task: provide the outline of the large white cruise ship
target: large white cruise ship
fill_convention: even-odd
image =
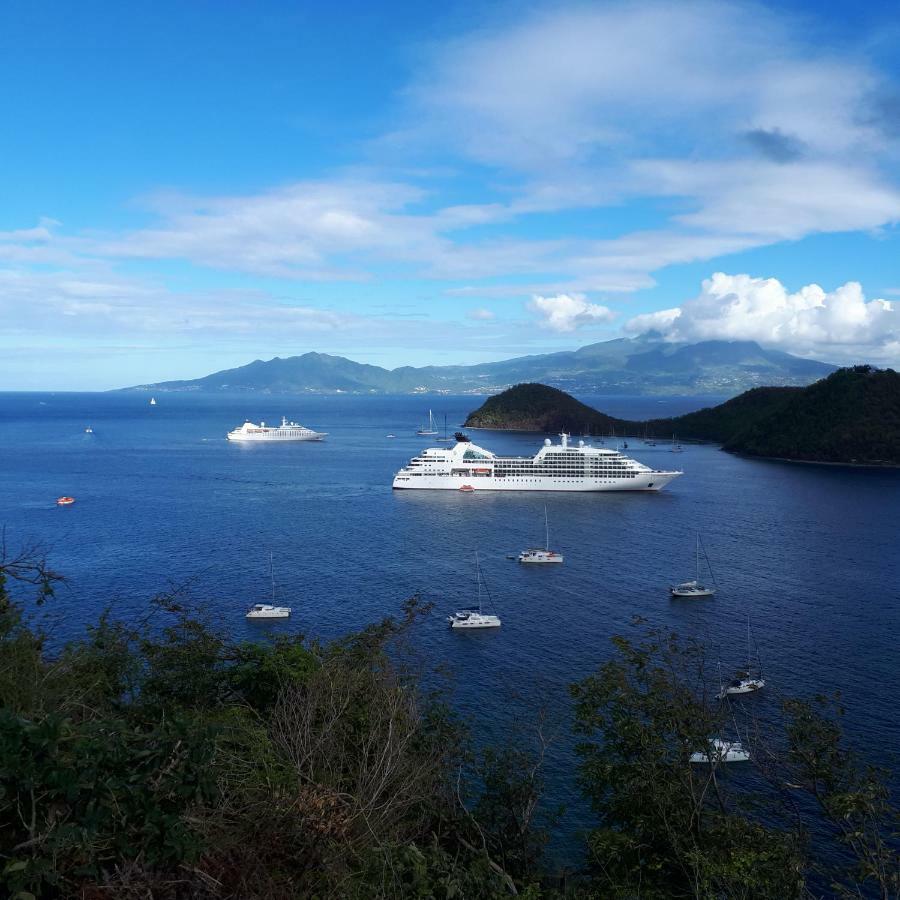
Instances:
[[[679,471],[664,471],[652,469],[612,449],[593,447],[581,440],[574,446],[569,443],[569,435],[562,433],[560,444],[553,444],[548,438],[535,457],[499,456],[474,444],[462,435],[458,435],[455,447],[427,448],[398,472],[393,481],[393,489],[416,489],[476,491],[481,490],[550,491],[658,491],[683,472]]]
[[[327,433],[319,433],[294,422],[289,422],[283,416],[281,426],[266,426],[265,421],[257,425],[248,421],[241,426],[228,433],[226,438],[230,441],[243,442],[270,441],[319,441],[325,437]]]

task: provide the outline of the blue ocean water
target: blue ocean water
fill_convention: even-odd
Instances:
[[[798,465],[738,458],[710,446],[688,445],[680,456],[633,441],[629,452],[647,465],[683,467],[685,474],[662,493],[560,494],[393,492],[393,473],[431,440],[414,435],[430,404],[439,423],[447,414],[451,432],[481,400],[476,397],[270,397],[161,394],[153,408],[144,394],[0,394],[0,518],[9,547],[37,539],[70,582],[41,613],[56,640],[79,632],[110,604],[123,619],[145,614],[150,596],[171,586],[184,586],[238,637],[273,627],[332,637],[398,611],[404,598],[419,592],[437,608],[416,630],[415,645],[431,665],[446,665],[454,674],[453,700],[486,738],[506,733],[542,706],[554,712],[561,736],[548,773],[554,799],[573,801],[571,741],[567,736],[567,686],[610,656],[610,636],[630,632],[633,616],[705,640],[728,670],[745,656],[748,611],[770,688],[752,702],[774,711],[780,697],[841,690],[851,737],[882,764],[900,747],[900,728],[895,711],[900,669],[900,471]],[[329,434],[325,442],[284,445],[234,445],[223,438],[246,418],[278,422],[282,414]],[[475,550],[504,627],[496,632],[463,635],[449,632],[443,616],[473,598]],[[672,602],[666,585],[693,576],[695,536],[701,530],[720,588],[714,600]],[[584,398],[611,414],[635,418],[667,416],[708,404],[704,398]],[[273,558],[279,599],[294,608],[289,622],[263,626],[242,619],[248,604],[269,599],[269,553]],[[523,567],[505,557],[542,539],[546,503],[552,544],[567,557],[562,567]],[[533,454],[542,436],[475,431],[473,439],[498,452]],[[74,507],[56,508],[55,497],[76,496]]]

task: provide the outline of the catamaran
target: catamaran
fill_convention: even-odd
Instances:
[[[458,609],[453,615],[448,616],[448,621],[452,629],[479,629],[501,627],[501,620],[496,614],[483,614],[482,595],[483,580],[481,573],[477,550],[476,552],[476,570],[477,602],[476,606]],[[487,587],[484,583],[484,590],[487,594]],[[491,599],[488,592],[488,598],[493,606]]]
[[[696,764],[713,764],[728,762],[745,762],[750,760],[751,756],[749,751],[743,745],[740,740],[731,740],[715,737],[710,740],[706,749],[692,753],[689,758],[690,762]]]
[[[559,552],[550,549],[549,540],[549,529],[547,508],[545,505],[545,548],[530,548],[521,552],[518,557],[518,561],[522,563],[535,564],[562,563],[564,558]]]
[[[699,531],[696,542],[696,580],[687,581],[669,588],[670,594],[673,598],[699,598],[713,596],[715,589],[707,586],[700,582],[700,555],[702,550],[714,584],[715,581],[706,551],[702,546]]]
[[[274,571],[272,554],[270,552],[270,572],[272,595],[272,603],[261,603],[253,605],[245,615],[245,619],[275,619],[288,618],[291,613],[291,608],[279,606],[275,605],[275,588]]]
[[[425,449],[397,472],[393,480],[393,489],[462,490],[467,492],[485,490],[544,491],[658,491],[683,472],[652,469],[616,450],[592,446],[579,439],[577,446],[569,443],[569,435],[562,432],[560,444],[553,444],[549,438],[534,457],[501,456],[474,444],[463,434],[458,432],[453,447],[436,447]]]
[[[748,614],[747,629],[747,664],[746,669],[738,672],[735,678],[726,685],[722,686],[717,698],[722,699],[731,695],[742,695],[756,692],[762,689],[766,683],[762,675],[761,667],[757,653],[756,675],[753,675],[752,662],[750,618]]]

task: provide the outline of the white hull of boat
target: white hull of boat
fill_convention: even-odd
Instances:
[[[731,762],[748,762],[751,757],[750,752],[744,748],[740,741],[729,741],[715,738],[710,744],[709,750],[691,753],[690,762],[696,764],[713,764]]]
[[[560,554],[553,551],[539,550],[533,550],[531,551],[525,551],[518,556],[518,562],[525,564],[562,564],[565,558]]]
[[[501,622],[500,618],[494,615],[485,615],[473,613],[464,618],[458,616],[447,617],[452,629],[477,629],[496,628],[501,626]]]
[[[319,441],[323,440],[326,435],[323,433],[316,433],[314,432],[308,435],[280,435],[275,433],[264,435],[234,435],[230,433],[226,436],[228,440],[234,442],[280,442]]]
[[[707,588],[691,589],[671,588],[670,593],[673,598],[704,598],[714,596],[716,590]]]
[[[254,607],[246,613],[245,618],[250,619],[280,619],[289,618],[291,613],[291,609],[286,607],[279,607],[266,604],[261,604]]]
[[[470,487],[476,491],[541,491],[584,492],[623,491],[659,491],[681,473],[653,473],[639,474],[633,478],[590,478],[576,479],[547,476],[506,476],[499,478],[492,476],[464,476],[419,474],[414,476],[399,474],[393,480],[393,488],[397,490],[458,490]]]
[[[729,685],[722,689],[718,695],[718,699],[723,699],[727,696],[745,695],[757,692],[765,686],[765,680],[760,678],[754,678],[741,680],[739,684],[733,685]]]

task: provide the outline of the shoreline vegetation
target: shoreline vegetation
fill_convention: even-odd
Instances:
[[[637,421],[614,418],[588,406],[562,391],[542,384],[521,384],[492,397],[469,415],[463,427],[553,433],[564,431],[577,435],[671,440],[719,443],[724,450],[743,456],[776,460],[880,468],[900,467],[900,376],[895,370],[860,366],[839,370],[807,387],[757,387],[721,404],[678,417]]]
[[[701,645],[635,622],[633,637],[617,637],[592,674],[570,687],[578,785],[594,814],[577,871],[557,872],[543,851],[565,812],[552,805],[544,790],[543,765],[553,743],[541,710],[517,716],[520,727],[503,747],[478,747],[415,651],[416,625],[432,610],[412,597],[400,614],[328,643],[298,634],[235,643],[180,590],[154,598],[141,621],[124,623],[105,613],[79,637],[54,650],[34,620],[64,582],[34,546],[9,555],[6,541],[0,563],[0,893],[16,900],[59,898],[290,900],[294,898],[422,898],[492,900],[514,896],[536,900],[695,897],[809,898],[828,895],[895,897],[900,889],[896,807],[887,786],[889,773],[869,767],[845,745],[839,703],[822,699],[785,699],[778,714],[756,719],[753,704],[719,704],[707,654]],[[689,756],[738,725],[753,758],[741,764],[692,765]]]

